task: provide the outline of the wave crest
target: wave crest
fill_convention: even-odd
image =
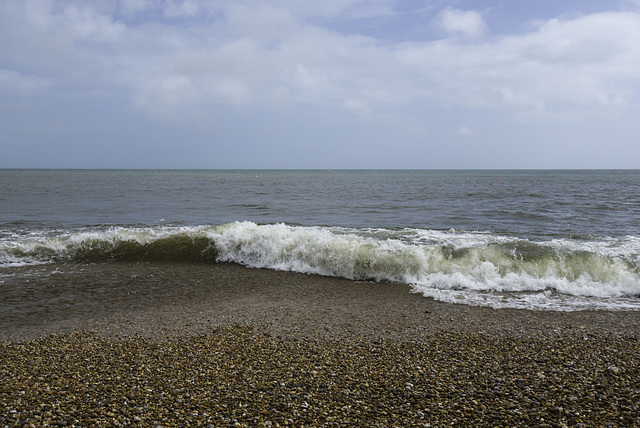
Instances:
[[[223,225],[176,228],[121,228],[5,238],[0,240],[0,262],[7,264],[41,263],[51,261],[151,261],[199,263],[232,262],[248,266],[355,279],[411,284],[415,292],[440,300],[497,307],[523,307],[567,310],[589,308],[627,308],[640,309],[640,240],[633,237],[596,241],[560,240],[539,242],[478,232],[436,231],[413,229],[352,229],[290,226],[283,224],[261,225],[250,222],[236,222]]]
[[[0,246],[0,260],[6,264],[39,263],[54,261],[79,261],[83,262],[132,261],[203,262],[215,262],[217,255],[214,243],[196,229],[148,229],[115,228],[104,231],[96,231],[65,234],[54,234],[47,236],[26,237]]]

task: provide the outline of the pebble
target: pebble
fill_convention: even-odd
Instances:
[[[186,334],[164,339],[111,336],[77,332],[24,341],[0,343],[0,426],[131,426],[158,427],[181,426],[265,427],[344,426],[557,426],[580,427],[640,425],[640,348],[637,337],[593,332],[588,342],[574,335],[554,335],[536,338],[469,332],[442,331],[419,341],[371,340],[363,337],[344,340],[275,336],[259,326],[228,325],[199,334]]]

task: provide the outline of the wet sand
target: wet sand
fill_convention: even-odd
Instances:
[[[59,266],[56,274],[31,279],[29,286],[32,293],[49,289],[48,305],[17,306],[0,316],[0,404],[0,422],[9,425],[98,425],[179,426],[188,422],[197,426],[438,426],[640,426],[640,314],[636,312],[549,312],[493,309],[439,303],[410,292],[409,286],[363,282],[246,268],[234,265],[139,264]],[[75,298],[63,297],[50,289],[56,284],[76,289]]]

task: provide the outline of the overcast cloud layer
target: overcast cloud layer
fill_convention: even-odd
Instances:
[[[639,168],[640,3],[632,1],[567,1],[541,2],[338,0],[307,2],[289,0],[265,1],[130,0],[112,1],[0,0],[0,167],[151,168]]]

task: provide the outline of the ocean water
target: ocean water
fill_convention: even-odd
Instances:
[[[167,263],[205,263],[232,262],[248,266],[370,281],[410,284],[415,293],[444,302],[504,308],[570,311],[587,309],[640,310],[640,171],[450,170],[336,170],[0,170],[0,312],[20,306],[20,287],[39,275],[51,275],[59,266],[144,261]],[[58,298],[73,301],[73,286],[65,297],[63,286]]]

